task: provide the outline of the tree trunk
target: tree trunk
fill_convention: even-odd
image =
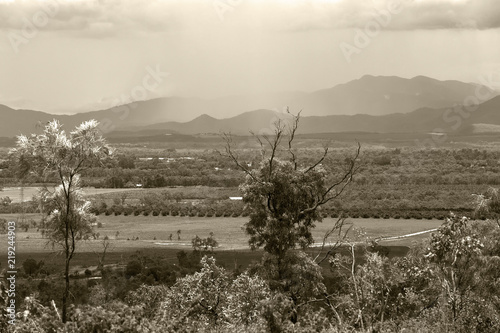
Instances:
[[[67,302],[69,294],[70,283],[69,278],[69,266],[70,264],[69,249],[66,250],[65,269],[65,289],[63,294],[62,307],[62,322],[66,324],[67,318]]]

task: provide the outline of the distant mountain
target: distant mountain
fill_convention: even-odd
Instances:
[[[442,81],[423,76],[419,76],[409,79],[392,76],[376,76],[366,75],[359,79],[335,86],[331,88],[308,93],[295,92],[250,96],[235,96],[207,101],[205,113],[218,118],[227,118],[251,110],[266,109],[281,112],[288,105],[293,112],[303,111],[304,116],[345,115],[365,114],[370,115],[386,115],[396,113],[406,113],[423,107],[436,108],[442,108],[464,103],[465,99],[476,94],[476,90],[481,87],[481,93],[489,92],[491,97],[498,96],[498,92],[476,84],[450,80]]]
[[[256,110],[254,111],[246,112],[234,117],[222,119],[216,119],[207,115],[203,115],[189,122],[182,123],[176,122],[168,122],[147,126],[146,128],[150,130],[166,130],[167,132],[183,134],[216,134],[222,132],[230,132],[234,134],[246,135],[251,131],[258,133],[273,127],[274,122],[280,119],[286,119],[290,116],[270,110]]]
[[[271,117],[282,113],[286,105],[295,113],[303,109],[303,116],[328,116],[351,115],[390,116],[385,120],[391,122],[379,125],[383,130],[392,128],[391,121],[398,123],[404,114],[415,110],[428,108],[427,121],[432,121],[436,116],[431,109],[447,108],[457,104],[463,104],[468,97],[477,95],[476,90],[481,88],[481,94],[488,90],[492,97],[499,94],[476,84],[454,81],[441,81],[426,77],[420,76],[409,79],[391,76],[367,76],[327,89],[309,93],[293,92],[252,96],[236,96],[207,100],[195,98],[184,98],[174,97],[140,101],[107,109],[70,115],[52,115],[43,112],[28,110],[16,110],[0,105],[0,135],[9,137],[35,131],[35,127],[38,122],[44,123],[54,118],[59,119],[67,128],[71,128],[85,120],[95,119],[101,122],[103,131],[107,133],[112,131],[125,130],[168,122],[178,122],[174,126],[178,132],[213,132],[211,125],[219,126],[221,120],[224,128],[239,128],[238,123],[243,122],[257,130],[270,127],[269,120],[270,110],[275,112]],[[379,119],[361,116],[332,118],[334,123],[319,121],[315,132],[327,130],[334,131],[368,127],[372,129]],[[260,110],[260,117],[244,115],[248,110]],[[231,119],[240,113],[242,118]],[[303,127],[309,121],[304,120]],[[185,123],[193,118],[193,122]],[[362,122],[368,122],[366,126]]]
[[[300,121],[299,133],[361,132],[396,133],[429,133],[434,132],[459,133],[473,133],[473,127],[477,133],[479,127],[485,129],[485,124],[500,125],[500,95],[484,103],[467,108],[450,107],[437,109],[429,108],[423,108],[407,113],[396,113],[382,116],[362,115],[303,116]],[[252,131],[256,133],[268,133],[272,131],[274,122],[280,119],[285,122],[291,117],[287,114],[269,110],[258,110],[244,113],[234,117],[222,119],[216,119],[207,115],[201,116],[189,122],[169,122],[152,125],[136,129],[144,131],[185,134],[202,134],[228,132],[238,135],[245,135]]]
[[[37,122],[39,121],[43,123],[53,119],[54,116],[44,112],[28,110],[15,110],[3,105],[0,105],[0,137],[12,137],[23,133],[28,134],[36,131]]]
[[[135,126],[141,126],[171,120],[176,120],[187,121],[201,114],[205,111],[204,103],[197,99],[167,98],[140,101],[103,110],[80,113],[72,115],[54,115],[43,112],[30,110],[16,110],[0,104],[0,137],[9,137],[21,134],[31,133],[35,131],[37,123],[45,123],[55,118],[60,120],[64,124],[66,128],[70,129],[86,120],[95,119],[100,122],[105,133],[115,130]]]
[[[303,104],[303,108],[314,110],[314,115],[352,115],[356,114],[385,115],[396,113],[406,113],[423,107],[436,108],[442,108],[464,103],[469,96],[475,96],[479,85],[450,80],[441,81],[427,77],[419,76],[409,79],[392,76],[388,77],[366,75],[359,79],[324,90],[312,93]],[[484,91],[488,90],[492,98],[499,93],[483,86]]]

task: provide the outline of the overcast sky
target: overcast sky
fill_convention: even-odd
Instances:
[[[22,107],[62,113],[112,106],[120,96],[129,96],[135,91],[136,97],[181,96],[211,98],[223,96],[288,91],[313,91],[356,79],[366,74],[379,75],[393,75],[410,78],[419,75],[478,83],[481,76],[500,75],[500,2],[496,0],[280,0],[201,0],[197,1],[141,0],[76,0],[16,1],[0,0],[0,103],[18,108]]]

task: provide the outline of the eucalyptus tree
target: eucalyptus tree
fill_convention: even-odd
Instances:
[[[76,250],[77,242],[88,237],[92,231],[92,224],[96,218],[89,211],[90,202],[86,201],[83,196],[80,175],[83,171],[99,164],[112,153],[98,129],[98,122],[92,120],[84,122],[68,134],[63,130],[61,125],[56,119],[47,124],[41,134],[22,135],[18,137],[16,147],[10,151],[22,178],[31,173],[35,173],[48,179],[57,179],[57,186],[52,190],[45,186],[39,191],[40,205],[43,216],[41,232],[52,244],[62,247],[65,260],[65,286],[62,299],[62,321],[66,323],[70,282],[69,277],[70,263]]]
[[[245,180],[240,186],[243,196],[243,200],[249,210],[249,221],[245,224],[246,233],[250,236],[249,244],[252,249],[263,248],[267,254],[266,263],[272,262],[272,268],[267,264],[267,274],[275,275],[273,279],[281,289],[287,291],[293,290],[290,275],[297,259],[291,250],[299,248],[305,249],[314,242],[312,231],[316,222],[322,221],[321,207],[340,196],[351,182],[359,167],[357,162],[360,152],[360,144],[352,154],[336,164],[334,168],[329,168],[331,164],[328,159],[330,151],[328,147],[324,147],[319,157],[311,162],[309,158],[300,158],[300,150],[296,149],[295,142],[301,114],[295,115],[289,113],[288,118],[275,122],[273,135],[254,135],[261,149],[261,161],[255,169],[240,159],[231,134],[224,134],[226,155],[246,174]],[[335,228],[341,228],[341,224],[336,224]]]

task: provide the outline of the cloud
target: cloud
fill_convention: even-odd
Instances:
[[[278,23],[282,19],[287,21],[288,25],[275,26],[279,28],[287,28],[298,31],[320,29],[340,29],[363,28],[375,21],[387,23],[380,27],[385,30],[450,29],[495,29],[500,27],[500,2],[496,0],[360,0],[312,1],[301,1],[292,11],[290,7],[285,8],[284,12],[291,15],[279,17],[284,8],[274,7],[274,15],[266,15]]]
[[[0,1],[0,30],[23,29],[28,21],[32,23],[43,23],[43,14],[49,18],[40,30],[50,30],[77,31],[81,34],[92,36],[102,36],[126,32],[160,32],[185,29],[200,30],[226,28],[283,31],[331,30],[338,29],[363,28],[375,20],[386,20],[391,7],[399,4],[398,10],[391,13],[386,24],[382,28],[388,30],[443,29],[491,29],[500,27],[500,3],[496,0],[298,0],[294,1],[274,0],[243,0],[239,1],[221,0],[87,0]],[[228,9],[222,22],[215,8],[215,4],[222,4]]]
[[[183,6],[172,1],[108,0],[56,0],[5,2],[0,1],[0,30],[19,29],[24,29],[27,24],[32,24],[40,30],[51,31],[77,31],[82,34],[95,35],[115,34],[124,31],[163,31],[171,29],[176,23],[179,27],[179,11]]]

